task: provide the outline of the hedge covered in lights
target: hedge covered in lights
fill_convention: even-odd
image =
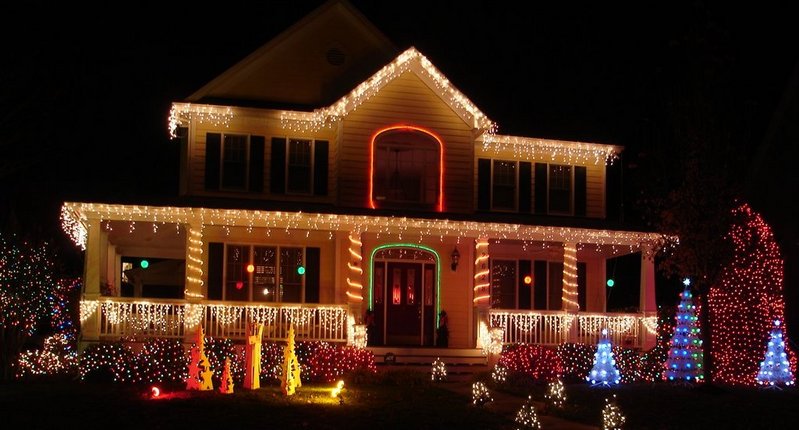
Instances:
[[[185,380],[188,361],[187,352],[181,341],[172,339],[151,339],[140,345],[120,343],[104,343],[91,345],[81,354],[79,369],[81,379],[137,383],[180,382]],[[376,372],[374,356],[370,351],[342,345],[318,341],[297,342],[296,353],[302,369],[303,381],[322,382],[331,382],[354,371]],[[236,384],[242,384],[244,376],[244,354],[242,348],[229,339],[207,337],[205,341],[206,353],[214,373],[214,385],[218,385],[225,359],[229,357],[232,376]],[[261,377],[264,381],[277,382],[285,344],[265,341],[262,345]]]

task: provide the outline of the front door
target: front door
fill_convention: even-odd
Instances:
[[[421,332],[422,322],[422,263],[410,263],[388,262],[387,267],[386,298],[386,345],[420,345],[422,340]]]

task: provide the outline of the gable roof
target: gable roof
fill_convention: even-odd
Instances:
[[[276,106],[295,106],[318,107],[330,103],[395,56],[398,50],[393,43],[346,0],[330,0],[319,7],[258,49],[189,96],[186,101],[194,103]]]

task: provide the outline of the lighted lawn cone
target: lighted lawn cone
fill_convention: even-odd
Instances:
[[[293,395],[295,392],[297,387],[301,386],[301,372],[299,363],[295,351],[295,334],[293,325],[291,325],[288,333],[287,344],[284,350],[284,359],[281,372],[281,388],[283,393],[287,395]]]
[[[219,389],[220,393],[227,394],[232,394],[234,391],[234,385],[232,376],[230,368],[230,359],[226,357],[222,376]]]
[[[248,324],[247,333],[248,331],[248,339],[245,348],[245,376],[243,386],[246,389],[260,389],[261,356],[263,324],[259,324],[254,326]]]
[[[188,376],[186,390],[200,390],[202,391],[213,390],[213,384],[212,380],[213,372],[210,367],[210,363],[204,351],[204,340],[202,326],[198,324],[197,332],[194,344],[191,349],[190,354],[190,360],[188,368]]]

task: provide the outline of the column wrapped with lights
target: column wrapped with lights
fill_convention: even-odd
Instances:
[[[203,279],[203,233],[202,225],[190,224],[187,228],[186,267],[186,287],[184,291],[186,298],[193,299],[201,299],[205,297],[203,293],[203,287],[204,283]]]
[[[578,298],[577,265],[577,249],[575,244],[569,243],[564,244],[562,294],[563,310],[567,311],[576,312],[580,310]]]
[[[786,345],[781,326],[780,320],[774,320],[774,327],[771,332],[764,359],[760,364],[760,370],[757,376],[757,382],[762,385],[773,386],[777,386],[781,385],[790,386],[794,384],[795,380],[787,354],[785,351]]]
[[[346,293],[348,301],[351,305],[360,305],[363,300],[363,285],[362,281],[363,273],[362,262],[363,258],[362,253],[362,245],[360,232],[350,232],[348,236],[349,242],[349,248],[348,246],[349,255],[348,268],[349,272],[346,279],[348,286]]]
[[[689,288],[690,282],[687,278],[684,282],[686,288],[680,295],[681,300],[677,310],[676,322],[663,375],[663,380],[676,381],[701,381],[704,377],[702,340],[700,336],[700,331],[696,307],[693,303],[693,296]]]
[[[490,287],[489,278],[489,244],[487,238],[478,238],[475,242],[474,285],[473,290],[474,290],[473,299],[474,304],[478,306],[484,306],[488,305],[490,296],[489,287]]]
[[[774,320],[784,320],[784,299],[783,295],[784,265],[779,248],[771,228],[760,215],[751,209],[746,203],[732,210],[733,221],[726,238],[732,246],[733,255],[730,262],[722,270],[719,283],[711,287],[708,298],[708,313],[714,370],[714,380],[728,384],[756,385],[759,365],[763,357],[763,347],[767,342]],[[796,373],[796,358],[790,348],[785,349],[792,373]]]
[[[608,330],[606,328],[602,330],[602,335],[598,343],[597,350],[594,357],[594,365],[585,379],[593,385],[612,385],[619,384],[621,378],[612,349],[611,341],[608,334]]]

